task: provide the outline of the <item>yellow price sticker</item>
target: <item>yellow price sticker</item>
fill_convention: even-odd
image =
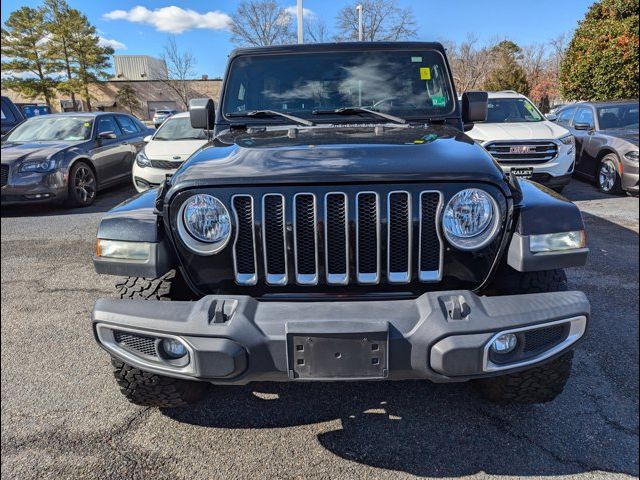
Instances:
[[[423,80],[431,80],[431,72],[430,67],[422,67],[419,69],[420,73],[420,79]]]

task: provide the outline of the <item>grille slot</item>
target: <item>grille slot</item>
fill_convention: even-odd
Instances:
[[[182,161],[155,160],[150,160],[151,166],[151,167],[161,169],[177,169],[182,163]]]
[[[391,192],[388,196],[388,242],[387,246],[388,266],[388,279],[389,283],[409,283],[411,276],[411,271],[410,267],[411,261],[411,202],[409,192]]]
[[[233,209],[236,219],[237,228],[233,254],[234,260],[236,283],[243,285],[255,285],[257,282],[257,265],[255,245],[254,215],[253,198],[249,195],[237,195],[232,198]]]
[[[356,243],[357,279],[359,283],[368,284],[374,284],[379,282],[380,276],[380,227],[379,198],[377,193],[373,192],[362,192],[357,195]]]
[[[296,273],[296,283],[303,285],[315,285],[318,283],[317,252],[317,232],[316,203],[314,194],[296,194],[294,198],[294,206],[295,210],[294,217],[294,254]]]
[[[141,354],[149,356],[157,357],[157,353],[155,345],[156,341],[154,337],[147,336],[124,331],[114,330],[113,333],[115,341],[122,346]]]
[[[438,215],[441,207],[442,197],[440,192],[422,192],[420,198],[420,231],[419,235],[420,239],[419,254],[419,280],[423,282],[433,282],[440,281],[442,277],[442,269],[441,262],[443,255],[443,245],[439,236],[439,230]]]
[[[9,169],[8,165],[2,165],[1,168],[1,186],[3,187],[7,185],[8,183]]]
[[[523,351],[526,353],[535,352],[542,349],[546,350],[554,346],[564,340],[568,334],[569,324],[561,324],[543,328],[527,331],[524,334],[524,347]]]
[[[499,163],[535,164],[546,163],[554,159],[558,153],[558,145],[552,142],[536,141],[531,141],[527,142],[492,142],[485,147]]]
[[[273,285],[286,285],[288,281],[287,268],[287,254],[285,222],[285,199],[283,195],[279,194],[268,194],[263,197],[263,231],[264,253],[266,277],[266,283]]]
[[[348,260],[349,243],[348,232],[348,216],[347,196],[343,193],[328,193],[325,197],[325,229],[326,275],[328,284],[347,284],[349,279]]]

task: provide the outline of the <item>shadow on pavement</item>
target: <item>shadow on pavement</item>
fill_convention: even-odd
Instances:
[[[128,183],[125,185],[120,185],[108,188],[99,192],[93,205],[82,208],[69,208],[65,206],[50,204],[39,204],[2,206],[0,216],[3,217],[23,217],[46,216],[54,216],[84,214],[99,213],[105,212],[111,209],[125,200],[137,194],[137,192],[133,186]]]

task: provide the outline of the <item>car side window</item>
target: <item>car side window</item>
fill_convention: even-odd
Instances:
[[[573,124],[587,124],[593,127],[594,125],[594,116],[592,110],[589,108],[579,108],[576,113]]]
[[[557,123],[566,126],[568,126],[572,124],[572,119],[575,112],[575,108],[569,108],[560,112],[557,118]]]
[[[122,130],[125,135],[130,135],[135,134],[139,132],[138,128],[134,121],[129,117],[123,115],[119,115],[116,117],[118,123]]]
[[[15,118],[13,113],[5,101],[1,101],[1,119],[4,120],[14,120],[14,117]]]
[[[111,132],[115,133],[118,138],[123,135],[115,120],[113,116],[99,116],[97,124],[97,133],[99,134],[105,132]]]

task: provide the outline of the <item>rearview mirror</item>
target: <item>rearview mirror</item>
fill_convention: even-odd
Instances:
[[[105,131],[98,133],[98,139],[116,139],[117,137],[114,131]]]
[[[148,143],[152,140],[152,135],[148,135],[143,138],[143,142]]]
[[[197,129],[212,130],[215,123],[215,103],[210,98],[199,98],[190,100],[189,105],[190,121],[192,128]]]
[[[594,127],[588,123],[575,123],[573,127],[577,130],[590,130]]]
[[[463,93],[461,101],[462,119],[466,131],[472,128],[474,122],[486,121],[488,106],[488,93],[483,91],[469,91]]]
[[[556,114],[549,113],[545,115],[545,118],[550,121],[555,122],[557,119],[558,118]]]

